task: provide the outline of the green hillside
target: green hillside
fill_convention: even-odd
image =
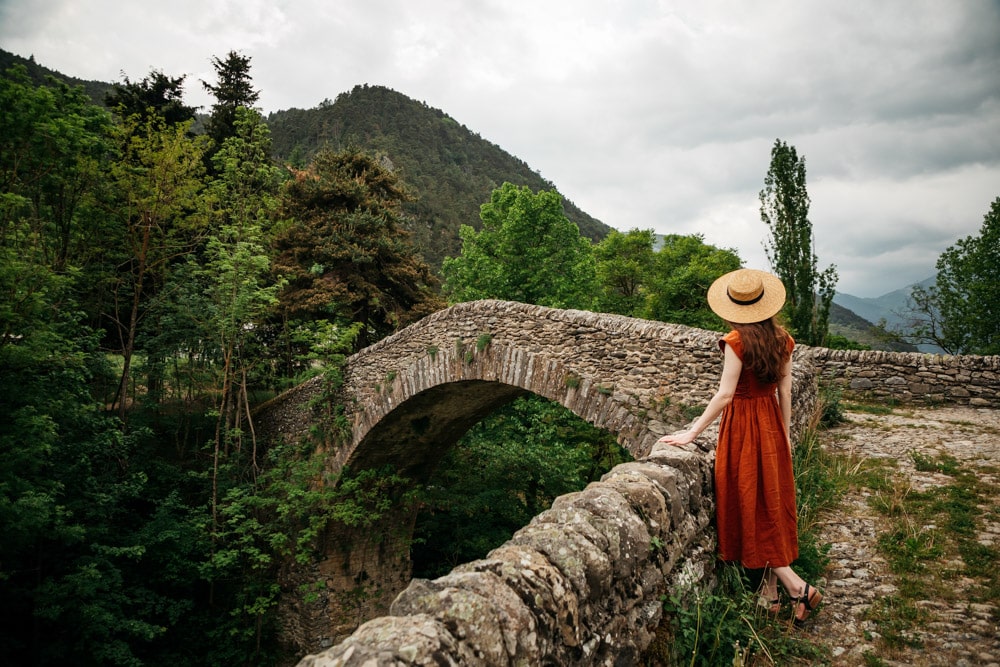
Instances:
[[[46,85],[50,76],[72,87],[80,86],[91,100],[96,104],[103,106],[104,95],[112,88],[112,84],[103,82],[79,79],[47,68],[37,63],[32,56],[25,58],[0,49],[0,72],[5,72],[12,66],[18,64],[24,65],[27,70],[28,75],[35,85]]]
[[[835,302],[831,304],[829,327],[830,332],[869,346],[873,349],[906,352],[912,352],[919,351],[917,347],[909,343],[885,340],[878,336],[873,323]]]
[[[479,208],[489,199],[491,192],[505,182],[529,186],[533,191],[558,189],[522,161],[476,134],[441,111],[385,87],[362,85],[312,109],[290,109],[272,113],[267,117],[275,157],[294,166],[304,165],[320,148],[329,147],[335,150],[354,147],[373,152],[399,175],[416,199],[405,206],[414,242],[432,267],[439,268],[444,257],[458,254],[461,249],[458,231],[461,224],[480,227]],[[564,199],[566,215],[578,225],[583,235],[596,240],[604,237],[611,229]]]

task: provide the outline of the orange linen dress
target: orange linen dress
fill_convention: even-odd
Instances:
[[[755,375],[743,366],[733,401],[724,410],[721,417],[715,467],[716,516],[720,556],[725,561],[737,561],[748,568],[789,566],[798,556],[796,499],[790,447],[776,394],[777,384],[760,385]],[[734,330],[719,341],[720,349],[729,344],[742,362],[743,348],[739,333]],[[795,342],[789,337],[789,355]]]

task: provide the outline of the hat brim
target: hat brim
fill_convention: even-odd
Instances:
[[[730,278],[735,271],[723,275],[713,282],[708,291],[707,298],[710,309],[725,321],[742,324],[766,321],[780,312],[785,302],[786,292],[784,285],[778,277],[766,272],[749,269],[742,269],[739,271],[751,271],[761,278],[763,285],[763,294],[759,300],[749,305],[738,304],[730,298],[727,289]]]

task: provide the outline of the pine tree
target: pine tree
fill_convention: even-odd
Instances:
[[[250,72],[250,58],[231,50],[224,61],[216,56],[211,59],[219,81],[214,85],[202,81],[204,88],[215,97],[216,101],[212,106],[212,112],[207,124],[207,134],[213,139],[217,150],[226,139],[236,134],[236,117],[238,107],[253,108],[259,98],[260,92],[253,88]]]

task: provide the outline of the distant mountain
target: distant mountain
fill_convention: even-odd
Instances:
[[[833,300],[834,305],[844,308],[871,323],[876,324],[884,319],[889,330],[905,330],[909,325],[907,313],[909,309],[909,296],[913,288],[917,286],[925,287],[934,286],[936,278],[932,276],[922,281],[874,298],[859,297],[848,294],[837,292]],[[940,348],[932,345],[918,345],[915,349],[925,352],[941,352]],[[847,335],[860,342],[865,342],[858,338]],[[831,311],[831,323],[834,321]]]
[[[868,345],[871,349],[909,352],[917,351],[916,346],[906,343],[886,341],[876,335],[875,325],[870,321],[858,315],[852,311],[834,302],[831,305],[829,325],[830,332],[856,342]]]
[[[522,161],[471,131],[441,111],[386,87],[362,85],[312,109],[291,109],[268,114],[267,121],[272,137],[272,152],[279,160],[298,166],[306,164],[319,149],[327,146],[337,150],[353,147],[373,152],[397,173],[417,199],[405,205],[414,242],[432,267],[439,268],[444,257],[458,255],[462,249],[458,233],[462,223],[480,229],[479,206],[488,201],[493,190],[506,182],[529,186],[533,191],[558,189]],[[577,224],[582,234],[598,241],[611,231],[610,227],[584,212],[564,197],[564,209],[568,218]]]

